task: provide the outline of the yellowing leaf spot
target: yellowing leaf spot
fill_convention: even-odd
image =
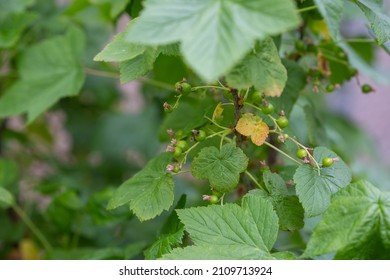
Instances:
[[[222,108],[222,104],[221,102],[219,103],[218,104],[214,110],[212,120],[215,121],[215,119],[216,119],[222,116],[222,114],[224,110],[223,106]]]
[[[269,128],[266,123],[263,122],[261,118],[257,116],[250,113],[245,113],[239,120],[236,126],[236,131],[243,135],[251,138],[251,140],[255,145],[260,146],[263,144],[268,136],[269,132]]]
[[[273,82],[273,84],[269,86],[269,87],[264,90],[264,95],[270,97],[280,97],[282,93],[284,88],[284,84],[278,84],[275,82]]]

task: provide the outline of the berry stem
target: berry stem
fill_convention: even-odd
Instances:
[[[316,9],[317,9],[317,6],[315,5],[307,7],[306,7],[296,10],[300,13],[301,13],[309,11]]]
[[[194,87],[190,90],[193,91],[195,91],[201,89],[217,89],[226,91],[230,91],[230,89],[222,86],[214,86],[208,85],[210,86],[202,86]]]
[[[52,251],[52,247],[51,245],[44,235],[39,229],[32,221],[19,205],[15,204],[12,207],[12,208],[31,231],[37,238],[41,243],[47,252],[48,252]]]
[[[266,141],[263,143],[265,144],[271,148],[282,154],[286,157],[293,161],[299,165],[302,165],[302,163],[298,161],[286,153],[270,143]]]
[[[251,173],[247,170],[246,169],[245,173],[257,186],[258,187],[263,190],[267,192],[268,193],[269,193],[267,189],[261,185]]]

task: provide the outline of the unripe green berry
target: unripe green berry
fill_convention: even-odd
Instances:
[[[182,93],[185,94],[189,94],[191,91],[192,87],[189,83],[185,82],[184,81],[181,85],[182,89]]]
[[[326,157],[322,159],[322,166],[325,167],[329,167],[333,165],[334,161],[332,158]]]
[[[333,84],[328,84],[325,89],[326,91],[326,92],[330,93],[334,91],[335,87]]]
[[[219,200],[218,196],[214,195],[211,195],[209,199],[209,202],[212,204],[216,204],[220,201]]]
[[[262,106],[261,109],[264,114],[269,114],[273,113],[274,109],[274,107],[271,103],[267,103],[267,104]]]
[[[361,88],[362,92],[366,94],[374,91],[372,87],[370,87],[372,86],[368,84],[364,84]]]
[[[263,96],[261,92],[257,91],[256,91],[252,93],[252,100],[253,104],[261,104],[263,100]]]
[[[278,121],[276,121],[278,125],[280,128],[284,128],[288,126],[289,122],[287,118],[288,117],[282,116],[281,116],[276,120]]]
[[[207,135],[205,131],[203,130],[198,130],[195,134],[195,140],[200,142],[201,141],[205,140],[205,139]]]
[[[175,158],[177,158],[181,156],[182,152],[183,152],[181,148],[176,146],[173,154]]]
[[[298,158],[302,159],[306,157],[308,154],[306,150],[304,149],[299,149],[296,154]]]
[[[177,141],[177,142],[175,146],[180,148],[183,150],[181,151],[185,151],[188,150],[189,146],[188,142],[184,140],[181,140]]]
[[[298,52],[304,52],[306,51],[306,47],[305,43],[301,40],[299,40],[295,42],[295,47]]]

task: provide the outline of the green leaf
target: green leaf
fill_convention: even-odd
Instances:
[[[342,0],[314,0],[314,1],[325,20],[327,24],[330,34],[333,40],[338,41],[341,39],[340,32],[340,26],[342,18],[343,11],[344,5],[344,1]]]
[[[184,235],[184,229],[182,226],[177,232],[168,234],[161,235],[144,253],[145,255],[145,259],[149,260],[153,260],[159,258],[163,255],[171,252],[172,251],[172,247],[177,245],[181,243]]]
[[[128,25],[124,31],[116,35],[112,41],[112,42],[105,46],[103,50],[94,57],[95,62],[96,61],[120,62],[133,59],[138,56],[142,54],[146,51],[147,47],[143,45],[131,43],[125,40],[125,38],[133,24],[137,20],[132,20]]]
[[[72,43],[72,36],[58,36],[44,41],[31,47],[24,52],[18,64],[20,79],[9,88],[0,98],[0,117],[8,117],[24,113],[28,113],[28,122],[31,123],[36,117],[56,103],[60,98],[77,95],[83,84],[85,77],[83,69],[80,64],[77,50]]]
[[[181,42],[181,50],[190,66],[203,78],[209,81],[214,80],[229,70],[250,50],[256,39],[263,39],[269,36],[282,33],[299,25],[299,17],[291,0],[210,0],[150,0],[144,2],[144,10],[127,37],[129,41],[143,44],[158,45],[177,42]]]
[[[304,220],[304,211],[301,205],[297,196],[293,195],[289,195],[285,182],[281,176],[275,173],[268,172],[263,172],[263,178],[264,184],[269,193],[260,189],[256,189],[249,192],[246,196],[256,196],[263,197],[269,200],[272,204],[278,216],[279,220],[279,225],[281,230],[294,230],[302,228],[304,225],[303,218]]]
[[[7,190],[1,187],[0,188],[0,204],[4,204],[7,207],[12,206],[15,202],[13,195]]]
[[[294,175],[294,180],[296,184],[296,192],[308,216],[313,217],[322,214],[329,207],[331,195],[335,193],[342,188],[349,184],[351,180],[351,172],[347,165],[340,159],[330,167],[322,168],[318,169],[307,164],[299,166]],[[321,163],[324,157],[334,158],[338,157],[335,153],[324,147],[318,147],[314,149],[314,157],[317,162]]]
[[[23,12],[30,6],[34,4],[35,0],[0,0],[0,15],[6,14],[19,13]]]
[[[18,167],[14,161],[7,160],[3,159],[0,159],[0,185],[6,188],[11,186],[16,183],[19,173]]]
[[[172,251],[172,247],[179,245],[182,241],[184,234],[184,228],[177,215],[176,211],[172,211],[172,212],[165,223],[161,231],[161,235],[158,238],[144,253],[146,259],[151,260],[160,258],[163,255]],[[182,209],[185,207],[186,199],[186,195],[182,195],[174,209]]]
[[[390,40],[390,17],[384,13],[383,1],[361,0],[354,1],[357,5],[364,13],[370,23],[372,29],[376,37],[379,44],[381,45],[385,43]]]
[[[333,197],[330,207],[324,214],[322,219],[316,227],[310,239],[306,249],[302,257],[306,258],[337,251],[336,258],[343,259],[390,259],[390,193],[386,192],[382,192],[366,181],[360,181],[360,182],[352,184],[342,190]]]
[[[164,210],[168,210],[173,203],[174,195],[173,191],[174,187],[173,175],[166,172],[166,166],[172,161],[172,155],[169,153],[163,153],[148,163],[143,169],[121,185],[116,191],[108,204],[108,209],[111,210],[128,203],[130,208],[141,221],[149,220],[160,214]]]
[[[238,185],[240,174],[246,170],[248,163],[248,159],[241,149],[232,144],[226,144],[219,150],[215,147],[209,147],[203,148],[200,152],[194,159],[192,163],[192,172],[193,176],[199,179],[208,179],[212,188],[218,191],[226,193],[231,191]]]
[[[129,82],[138,78],[144,75],[153,68],[153,65],[159,53],[156,48],[151,47],[147,47],[145,51],[141,54],[130,60],[124,61],[120,63],[120,77],[121,83]]]
[[[278,260],[297,260],[297,258],[294,254],[294,253],[286,251],[284,252],[277,252],[272,254],[272,256],[276,258]]]
[[[283,110],[288,117],[293,107],[301,92],[306,84],[306,73],[299,64],[291,60],[283,59],[282,61],[284,66],[287,70],[288,77],[286,85],[283,91],[281,96],[270,99],[270,101],[279,111]]]
[[[278,51],[272,39],[273,38],[267,38],[256,46],[256,48],[247,55],[239,64],[234,67],[226,77],[228,84],[232,87],[239,89],[246,89],[253,86],[259,91],[263,93],[267,96],[278,97],[281,95],[287,80],[287,72],[279,57]]]
[[[95,4],[102,5],[102,8],[104,8],[108,7],[110,12],[110,17],[113,18],[117,17],[125,8],[126,6],[130,1],[131,0],[114,0],[116,1],[108,0],[88,0],[92,3]]]
[[[271,203],[260,197],[243,197],[242,208],[235,204],[229,204],[222,206],[218,205],[177,210],[180,219],[183,223],[186,229],[195,245],[187,247],[183,249],[175,249],[169,254],[163,256],[164,259],[269,259],[273,259],[269,252],[276,239],[278,231],[278,218],[274,211]]]
[[[169,140],[167,132],[166,133],[167,129],[172,129],[176,132],[180,130],[186,135],[190,134],[193,129],[200,127],[207,123],[207,120],[204,116],[212,113],[217,103],[214,99],[208,95],[203,98],[183,98],[180,102],[178,107],[171,113],[165,117],[161,126],[160,133],[160,140],[165,141]]]
[[[36,19],[36,15],[32,13],[22,13],[20,14],[11,14],[4,16],[0,16],[0,26],[2,27],[0,30],[0,48],[9,48],[15,45],[21,36],[23,31]]]

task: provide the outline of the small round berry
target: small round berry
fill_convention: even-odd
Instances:
[[[289,123],[288,118],[284,116],[280,116],[277,120],[278,121],[276,121],[278,125],[281,128],[283,128],[287,127]]]
[[[175,165],[173,171],[171,172],[176,173],[180,172],[180,167],[177,165]]]
[[[374,89],[370,86],[372,85],[367,84],[363,84],[361,88],[362,92],[366,94],[374,91]]]
[[[334,91],[335,90],[335,86],[332,84],[328,84],[325,89],[326,91],[326,92],[330,93]]]
[[[261,104],[263,100],[263,96],[261,92],[257,91],[254,91],[252,95],[252,100],[253,104]]]
[[[180,148],[183,150],[181,151],[185,151],[188,150],[189,146],[188,142],[185,140],[181,140],[177,141],[177,142],[175,146]]]
[[[197,130],[195,134],[194,132],[195,136],[195,140],[200,142],[201,141],[205,140],[205,139],[207,135],[205,131],[203,130],[198,130],[198,132]]]
[[[298,52],[305,52],[306,50],[306,46],[304,42],[300,40],[299,40],[295,42],[295,47]]]
[[[322,166],[327,167],[329,167],[333,165],[334,161],[332,158],[326,157],[322,159]]]
[[[180,147],[175,147],[173,154],[175,158],[176,158],[180,157],[183,151],[182,150]]]
[[[307,157],[308,154],[306,150],[304,149],[299,149],[296,154],[298,158],[302,159],[306,157]]]
[[[184,94],[189,94],[191,91],[192,87],[189,83],[185,82],[184,81],[181,85],[182,91],[180,91]]]
[[[269,114],[273,113],[274,109],[274,106],[270,103],[266,103],[268,104],[264,104],[261,108],[262,112],[265,114]]]
[[[219,200],[218,196],[214,195],[212,195],[209,197],[209,201],[211,204],[215,204],[219,202]]]

